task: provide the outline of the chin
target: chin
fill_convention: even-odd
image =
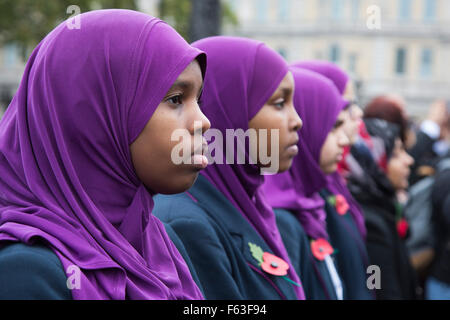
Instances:
[[[324,169],[323,171],[326,175],[331,174],[337,171],[337,164],[333,164],[335,165],[329,166],[329,167]]]
[[[288,161],[287,162],[287,163],[280,164],[280,165],[279,169],[277,173],[282,173],[288,170],[289,170],[292,165],[293,162],[292,159]]]
[[[196,173],[187,174],[182,178],[178,176],[177,178],[172,180],[173,182],[172,184],[164,186],[158,193],[167,195],[174,194],[182,193],[186,191],[192,187],[196,180],[198,176],[198,172]]]

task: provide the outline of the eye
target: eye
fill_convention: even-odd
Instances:
[[[285,108],[284,107],[286,102],[285,99],[281,98],[279,99],[274,102],[274,106],[279,109]]]
[[[170,97],[165,101],[167,101],[172,104],[175,105],[181,105],[183,101],[182,100],[183,96],[180,94],[178,95],[177,95]]]

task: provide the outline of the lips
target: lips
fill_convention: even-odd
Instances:
[[[206,141],[204,139],[203,141],[202,146],[196,149],[192,152],[191,156],[198,155],[203,155],[207,153],[208,149],[208,145]]]
[[[208,164],[208,160],[206,156],[204,155],[206,154],[208,150],[208,146],[205,140],[204,140],[201,147],[196,149],[192,154],[191,157],[191,162],[196,169],[204,169],[206,168]]]

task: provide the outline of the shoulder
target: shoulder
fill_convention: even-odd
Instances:
[[[164,222],[169,223],[175,220],[189,220],[200,221],[204,222],[208,220],[207,215],[203,208],[200,206],[185,194],[178,194],[174,195],[158,195],[154,197],[154,202],[155,204],[152,213],[153,214]]]
[[[0,298],[5,299],[71,299],[70,291],[67,287],[66,283],[67,279],[62,265],[59,259],[56,255],[50,248],[40,245],[31,246],[20,243],[15,243],[4,246],[0,250]]]
[[[362,206],[363,211],[365,219],[365,223],[367,230],[367,242],[371,242],[375,241],[380,242],[391,242],[391,239],[395,230],[395,220],[387,218],[391,214],[382,208],[371,206]]]
[[[218,234],[220,228],[214,220],[210,218],[204,209],[186,195],[182,194],[171,196],[161,195],[155,196],[155,205],[153,214],[158,218],[176,234],[184,244],[187,247],[193,246],[197,243],[201,243],[206,246],[211,245],[215,247],[219,246],[220,238]]]
[[[299,236],[305,234],[303,228],[301,224],[294,214],[287,210],[283,209],[274,209],[274,211],[276,218],[277,225],[280,230],[280,233],[284,233],[295,234]]]

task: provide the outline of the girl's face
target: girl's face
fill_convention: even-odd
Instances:
[[[199,171],[205,167],[207,163],[195,164],[193,160],[190,165],[185,163],[177,164],[172,160],[172,151],[179,141],[172,141],[172,135],[176,129],[181,129],[189,133],[187,141],[183,141],[184,144],[190,144],[192,154],[184,155],[182,157],[194,157],[194,151],[196,155],[203,152],[199,150],[194,150],[194,133],[198,136],[210,128],[210,123],[201,110],[198,103],[203,84],[202,73],[198,63],[195,59],[180,75],[165,96],[139,136],[130,146],[131,155],[136,174],[148,189],[155,193],[170,194],[183,192],[191,187],[197,178]],[[194,128],[194,121],[202,125]]]
[[[362,110],[356,102],[356,99],[353,86],[353,82],[349,80],[343,95],[343,98],[349,101],[350,105],[346,110],[345,115],[346,119],[344,125],[344,130],[348,137],[350,141],[350,145],[352,145],[356,142],[358,135],[359,131],[359,127],[363,114]]]
[[[257,130],[258,146],[261,146],[260,139],[265,138],[260,135],[260,129],[267,129],[267,153],[262,152],[272,159],[271,155],[272,148],[277,148],[279,157],[274,160],[279,160],[278,164],[278,172],[282,172],[288,170],[292,164],[293,158],[297,155],[298,151],[297,143],[299,138],[298,133],[303,124],[295,109],[293,102],[294,86],[294,80],[291,72],[288,72],[274,93],[254,117],[249,121],[249,128]],[[272,146],[271,129],[277,129],[279,133],[278,146]],[[274,164],[267,164],[268,167]],[[257,163],[261,163],[259,158]],[[258,149],[258,155],[261,153]]]
[[[405,151],[402,141],[398,138],[395,143],[395,146],[391,157],[388,162],[387,167],[387,176],[393,187],[397,190],[404,190],[409,186],[408,180],[410,173],[410,167],[414,162],[413,158]]]
[[[321,149],[320,160],[320,167],[325,174],[331,174],[337,170],[337,165],[342,159],[343,155],[344,147],[348,146],[350,142],[346,133],[344,129],[345,128],[346,114],[346,110],[341,111],[333,128],[329,133]]]

